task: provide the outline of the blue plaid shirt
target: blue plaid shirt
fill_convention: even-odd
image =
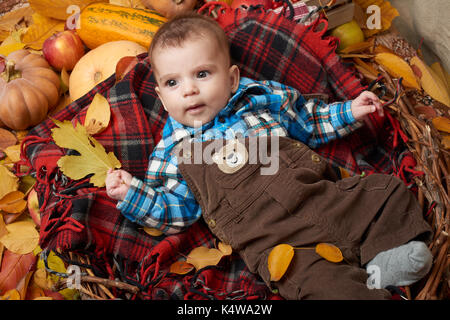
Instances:
[[[362,125],[353,118],[350,106],[352,102],[326,104],[316,99],[306,100],[297,90],[274,81],[256,81],[242,77],[238,90],[231,98],[225,108],[221,110],[213,120],[198,128],[184,126],[169,116],[164,128],[161,141],[158,143],[149,159],[148,169],[144,181],[133,176],[129,190],[124,200],[118,202],[117,207],[126,218],[141,225],[158,229],[167,234],[178,233],[201,218],[201,209],[178,169],[176,155],[172,152],[175,146],[185,138],[195,141],[204,141],[216,139],[233,139],[239,131],[244,137],[250,135],[265,136],[269,135],[286,136],[299,140],[311,147],[315,148],[332,140],[345,136]]]

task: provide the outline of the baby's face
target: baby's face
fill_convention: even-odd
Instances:
[[[180,47],[155,47],[152,57],[155,75],[158,84],[156,91],[169,115],[177,121],[187,126],[197,127],[212,120],[226,105],[232,93],[237,90],[239,83],[239,71],[236,65],[230,66],[228,56],[219,46],[217,42],[206,37],[196,37],[185,41]]]

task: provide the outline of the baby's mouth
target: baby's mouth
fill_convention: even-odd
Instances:
[[[200,112],[203,107],[205,107],[205,105],[203,104],[197,104],[192,106],[191,106],[187,108],[186,112],[191,113],[195,113]]]

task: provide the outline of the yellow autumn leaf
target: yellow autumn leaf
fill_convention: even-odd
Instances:
[[[217,249],[213,248],[209,248],[204,246],[200,246],[192,250],[187,256],[186,263],[192,264],[197,270],[201,269],[207,266],[213,266],[218,264],[221,259],[224,255],[222,252]]]
[[[436,129],[443,132],[450,133],[450,119],[449,119],[445,117],[436,117],[432,119],[432,123]]]
[[[315,248],[315,252],[328,261],[337,263],[343,260],[343,256],[341,250],[337,247],[331,244],[327,243],[318,243]]]
[[[61,273],[67,273],[67,269],[63,260],[59,257],[51,250],[47,258],[47,262],[49,269]],[[45,272],[47,274],[47,280],[39,283],[41,285],[46,285],[51,287],[61,279],[61,277],[57,275]],[[58,291],[66,300],[73,300],[77,293],[77,289],[71,289],[68,288]],[[45,267],[44,260],[40,257],[37,263],[37,270],[43,270],[45,271]],[[44,275],[42,271],[41,271],[40,277],[42,278]]]
[[[0,300],[21,300],[20,295],[17,289],[12,289],[10,290],[6,291],[4,295],[0,296]]]
[[[26,44],[29,47],[36,50],[41,50],[45,40],[55,33],[59,32],[64,30],[64,21],[54,19],[43,16],[38,13],[33,13],[33,24],[29,27],[27,31],[22,38],[22,42]]]
[[[36,229],[34,223],[30,221],[21,221],[17,222],[14,222],[7,225],[6,226],[8,233],[0,238],[0,242],[9,250],[17,254],[26,254],[31,252],[35,249],[38,244],[39,240],[39,234]]]
[[[9,54],[13,52],[24,48],[25,46],[25,44],[20,42],[16,42],[6,45],[4,45],[0,46],[0,55],[8,56]]]
[[[450,96],[445,83],[441,81],[438,75],[429,67],[419,58],[419,57],[415,56],[410,59],[410,63],[416,75],[419,79],[422,87],[424,91],[434,99],[444,104],[448,107],[450,107]]]
[[[283,276],[287,270],[291,262],[294,255],[294,249],[291,245],[285,244],[281,244],[274,247],[271,251],[268,257],[268,269],[271,277],[270,280],[273,281],[279,281]]]
[[[155,228],[147,227],[143,227],[143,229],[148,235],[158,237],[156,236],[160,236],[164,233],[160,230]]]
[[[0,198],[13,191],[14,191],[18,190],[19,184],[19,178],[12,173],[8,168],[1,164],[0,165]]]
[[[48,277],[46,270],[42,268],[37,268],[37,269],[34,273],[32,281],[36,285],[40,288],[44,290],[51,290],[53,283]]]
[[[17,24],[18,24],[26,18],[30,17],[34,13],[33,9],[28,6],[26,6],[6,13],[0,17],[0,30],[3,30],[8,32],[9,33],[16,28]],[[5,39],[0,39],[0,41],[4,40]]]
[[[94,135],[101,132],[108,127],[111,115],[111,112],[109,103],[105,97],[98,93],[96,93],[92,101],[87,110],[84,125],[89,135]]]
[[[20,144],[16,144],[8,147],[3,150],[13,163],[20,161],[20,154],[21,150],[20,148]]]
[[[81,155],[67,155],[60,158],[57,163],[62,172],[71,179],[76,180],[80,180],[88,175],[93,174],[89,181],[95,186],[100,187],[104,187],[107,171],[111,168],[120,168],[121,164],[112,152],[107,153],[101,144],[87,133],[86,128],[78,122],[75,129],[70,121],[61,122],[53,119],[58,128],[52,128],[52,136],[56,144],[61,147],[78,151]]]
[[[224,242],[219,242],[218,246],[218,250],[224,254],[225,255],[231,255],[232,253],[232,247],[228,244],[222,243]]]
[[[420,90],[420,86],[417,81],[414,73],[412,69],[408,63],[400,57],[394,54],[390,53],[378,53],[375,57],[375,61],[379,64],[393,77],[398,78],[402,77],[403,79],[402,84],[407,87],[414,88]]]
[[[442,66],[439,62],[435,62],[431,64],[430,67],[435,73],[443,83],[446,87],[448,92],[449,87],[449,83],[447,81],[446,72]]]

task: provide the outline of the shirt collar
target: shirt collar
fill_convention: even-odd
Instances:
[[[162,138],[165,139],[173,135],[171,134],[176,130],[184,130],[185,132],[182,136],[193,136],[200,131],[204,132],[213,126],[216,117],[220,116],[227,116],[233,113],[233,112],[237,106],[239,109],[239,100],[249,91],[253,91],[255,90],[259,92],[259,94],[268,94],[273,93],[269,86],[266,85],[261,82],[250,79],[245,77],[241,77],[240,82],[238,88],[236,92],[230,99],[225,107],[218,114],[214,119],[198,128],[190,127],[184,125],[169,116],[167,120],[166,124],[163,129],[163,133]]]

